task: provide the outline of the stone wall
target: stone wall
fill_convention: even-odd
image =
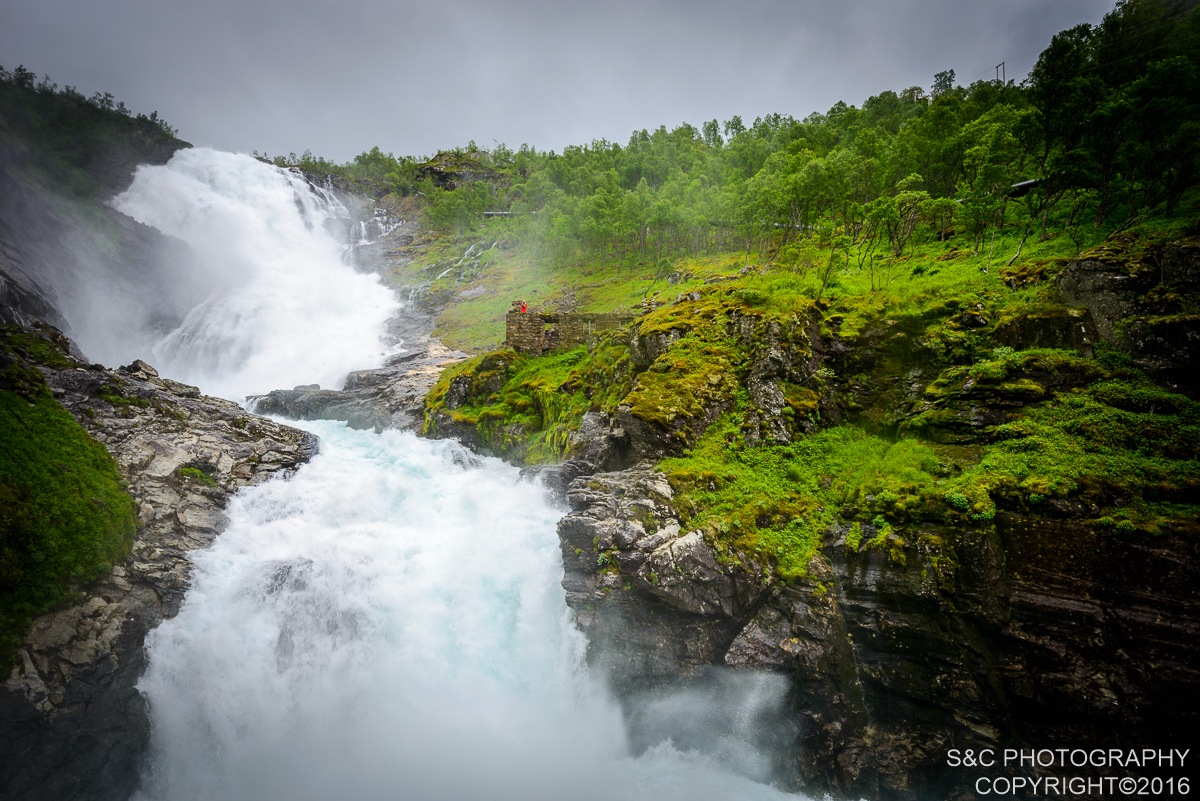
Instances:
[[[537,355],[550,351],[560,350],[587,343],[588,337],[600,332],[614,330],[629,325],[636,317],[631,313],[616,314],[612,313],[603,314],[522,312],[514,308],[507,313],[505,346],[522,353]]]

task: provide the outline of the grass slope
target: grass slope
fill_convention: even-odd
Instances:
[[[1047,348],[1019,350],[1001,344],[1000,332],[1015,321],[1034,325],[1076,314],[1058,299],[1053,278],[1079,253],[1137,272],[1162,243],[1200,245],[1189,226],[1179,219],[1150,221],[1109,239],[1090,228],[1055,229],[1043,240],[1012,227],[975,252],[963,238],[927,238],[903,256],[858,264],[853,252],[826,250],[807,265],[758,262],[748,253],[675,261],[669,285],[662,274],[602,262],[547,269],[503,237],[504,227],[488,221],[464,240],[444,239],[439,263],[409,266],[417,274],[441,274],[433,289],[447,294],[482,284],[487,293],[455,300],[438,322],[448,341],[466,349],[493,345],[503,337],[503,315],[512,299],[526,298],[534,308],[572,301],[578,311],[611,311],[638,305],[645,298],[666,303],[638,321],[640,336],[669,333],[676,341],[646,370],[635,375],[624,338],[619,334],[564,353],[532,357],[497,350],[448,370],[429,398],[429,409],[476,428],[484,445],[521,462],[551,462],[565,457],[583,413],[627,407],[634,416],[677,432],[678,454],[659,463],[675,488],[684,526],[702,529],[727,552],[770,563],[783,578],[803,574],[824,530],[836,520],[852,524],[853,547],[894,547],[919,521],[985,526],[1000,512],[1073,517],[1117,536],[1200,533],[1200,404],[1159,387],[1114,348],[1101,344],[1093,356]],[[849,362],[843,374],[821,369],[797,384],[780,381],[792,443],[772,443],[746,391],[752,355],[733,332],[751,324],[758,338],[772,324],[800,360],[810,356],[805,325],[874,357],[869,363]],[[463,282],[449,266],[474,242],[497,243],[476,273]],[[1196,313],[1194,298],[1158,288],[1171,319]],[[901,398],[905,375],[918,368],[930,377],[920,398]],[[451,411],[444,401],[454,379],[469,381],[466,403]],[[823,420],[819,405],[834,387],[843,424]],[[711,425],[703,412],[721,399],[725,409]]]
[[[134,508],[112,458],[53,397],[39,371],[27,362],[55,363],[63,358],[38,338],[3,329],[0,344],[0,667],[10,665],[18,643],[34,616],[70,601],[76,588],[101,575],[128,554],[135,528]]]

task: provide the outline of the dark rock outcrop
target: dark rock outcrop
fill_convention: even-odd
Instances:
[[[627,471],[576,478],[567,493],[574,510],[560,521],[567,599],[590,643],[589,658],[624,696],[694,682],[711,666],[784,672],[793,680],[789,703],[797,736],[779,762],[785,784],[807,792],[883,799],[968,798],[979,773],[947,766],[949,748],[1119,748],[1130,743],[1189,743],[1200,712],[1200,551],[1182,536],[1122,541],[1070,522],[1002,515],[995,525],[965,531],[925,524],[877,542],[874,526],[861,523],[862,541],[847,545],[848,524],[830,528],[804,579],[778,584],[741,555],[716,553],[700,532],[682,532],[666,479],[644,463]]]
[[[705,667],[718,663],[739,629],[750,619],[766,586],[766,576],[723,562],[699,532],[683,532],[671,501],[673,493],[664,476],[645,462],[624,471],[583,476],[571,482],[566,496],[574,510],[560,521],[558,529],[563,555],[567,604],[575,611],[579,627],[589,637],[589,657],[622,693],[652,689],[701,673]]]
[[[1134,235],[1123,235],[1083,254],[1058,274],[1057,291],[1065,303],[1088,309],[1100,338],[1125,350],[1138,366],[1173,388],[1193,396],[1200,391],[1200,383],[1194,367],[1200,360],[1200,316],[1189,312],[1182,300],[1200,293],[1200,246],[1194,238],[1144,247]]]
[[[350,372],[342,390],[324,390],[317,386],[298,386],[291,390],[275,390],[263,396],[253,396],[247,400],[255,412],[302,420],[328,419],[347,421],[349,428],[381,431],[388,428],[411,429],[420,424],[423,418],[425,397],[436,382],[442,370],[466,358],[466,354],[445,348],[437,341],[423,335],[415,347],[388,360],[383,368]]]
[[[129,557],[105,577],[81,589],[82,599],[68,608],[38,617],[20,646],[15,666],[0,689],[0,799],[86,799],[124,801],[137,787],[139,762],[148,738],[147,709],[135,686],[144,668],[143,642],[148,631],[177,613],[191,577],[190,551],[208,546],[227,523],[222,510],[237,489],[295,469],[317,451],[316,437],[251,414],[229,401],[203,396],[197,388],[159,377],[151,366],[139,360],[119,370],[109,370],[71,358],[65,337],[51,329],[25,329],[58,350],[72,365],[64,369],[39,366],[56,399],[113,455],[137,505],[140,524]]]
[[[1086,356],[1092,356],[1094,345],[1100,338],[1090,312],[1086,309],[1052,307],[1041,311],[1024,313],[998,324],[992,334],[992,339],[999,345],[1020,349],[1039,348],[1053,348],[1077,351]]]

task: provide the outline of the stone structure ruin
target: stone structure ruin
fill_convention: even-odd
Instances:
[[[586,344],[589,337],[601,332],[615,330],[629,325],[637,316],[631,311],[620,313],[550,313],[533,311],[521,312],[522,301],[514,301],[506,317],[506,337],[504,345],[521,353],[536,355]]]

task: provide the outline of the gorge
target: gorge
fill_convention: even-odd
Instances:
[[[1200,355],[1200,196],[1183,169],[1148,172],[1143,150],[1095,151],[1123,169],[1122,193],[1051,181],[1009,194],[1041,145],[1030,132],[1040,89],[983,80],[927,99],[896,94],[801,122],[776,115],[723,139],[687,127],[555,152],[455,149],[418,162],[372,151],[344,166],[311,157],[270,160],[188,146],[163,126],[0,80],[0,436],[0,625],[7,678],[0,692],[0,799],[684,798],[982,799],[1004,780],[1189,780],[1193,756],[1166,764],[964,763],[962,754],[1191,752],[1200,710],[1200,391],[1195,366]],[[41,104],[96,135],[64,157],[21,129],[20,114]],[[1186,63],[1172,60],[1127,81],[1129,103],[1187,84]],[[1044,153],[1100,147],[1082,133],[1073,144],[1045,139]]]
[[[562,602],[555,522],[563,512],[513,467],[391,429],[380,434],[314,422],[309,434],[272,423],[169,378],[140,360],[117,372],[74,359],[65,338],[49,329],[26,328],[24,335],[54,349],[59,369],[41,366],[54,396],[119,457],[143,524],[126,565],[87,591],[85,601],[37,621],[6,687],[6,792],[11,796],[125,798],[161,799],[390,797],[396,784],[443,797],[551,797],[566,786],[578,797],[775,798],[771,757],[759,749],[762,723],[771,719],[785,688],[780,682],[732,678],[685,702],[711,711],[702,729],[667,695],[633,751],[619,709],[598,678],[589,678],[581,637]],[[143,168],[116,205],[190,244],[193,258],[239,266],[150,350],[174,374],[243,399],[264,380],[337,382],[346,367],[369,367],[406,342],[386,341],[385,318],[397,308],[388,291],[342,262],[339,246],[312,209],[322,197],[285,172],[242,156],[193,149],[159,168]],[[328,290],[335,285],[348,293],[343,310]],[[219,256],[204,253],[206,241],[224,246]],[[280,303],[279,282],[289,283],[289,303]],[[279,468],[296,475],[260,483]]]

